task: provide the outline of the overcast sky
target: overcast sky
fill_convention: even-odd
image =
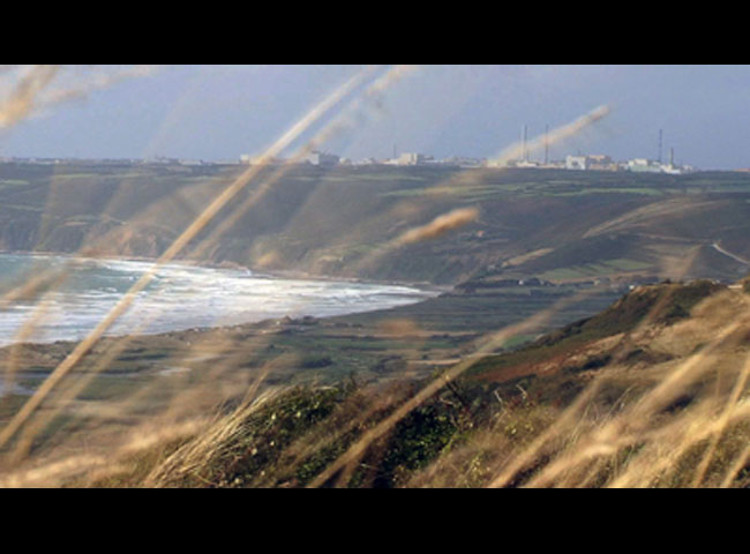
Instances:
[[[520,139],[525,124],[529,139],[568,123],[603,104],[612,108],[609,115],[578,135],[550,148],[553,160],[576,153],[607,154],[618,160],[658,156],[659,129],[663,131],[662,157],[666,162],[673,147],[676,162],[704,169],[732,169],[749,167],[750,123],[750,66],[559,66],[423,65],[387,86],[376,108],[360,112],[353,127],[347,128],[325,144],[323,149],[353,159],[390,157],[395,152],[419,152],[441,158],[451,156],[491,157]],[[361,71],[363,66],[231,66],[169,66],[144,69],[122,66],[63,67],[38,91],[33,108],[24,118],[0,131],[0,156],[135,158],[158,156],[209,160],[236,159],[243,154],[259,154],[330,93]],[[0,66],[0,102],[6,104],[32,69]],[[354,93],[345,98],[337,110],[362,97]],[[293,144],[288,153],[308,139],[314,129]],[[371,78],[383,75],[387,68],[378,68]]]

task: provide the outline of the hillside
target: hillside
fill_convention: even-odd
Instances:
[[[726,286],[704,281],[643,286],[635,289],[598,314],[565,326],[519,348],[434,369],[431,375],[393,372],[390,379],[367,381],[344,377],[325,385],[280,385],[260,390],[253,381],[240,385],[246,392],[208,419],[167,419],[170,424],[146,423],[129,443],[105,446],[100,457],[94,445],[123,425],[122,415],[102,428],[94,418],[96,404],[78,401],[78,423],[68,417],[64,446],[66,453],[81,439],[89,452],[72,465],[55,462],[55,440],[46,446],[35,471],[11,473],[3,482],[27,485],[54,482],[55,486],[154,487],[520,487],[649,487],[750,487],[749,416],[747,401],[750,347],[749,286]],[[192,399],[201,400],[208,383],[191,383]],[[167,391],[151,388],[147,396],[162,395]]]
[[[5,486],[284,486],[406,487],[411,486],[747,486],[747,286],[729,285],[749,273],[750,177],[739,172],[680,176],[532,170],[492,171],[437,168],[342,167],[327,171],[303,166],[283,169],[269,167],[230,207],[239,207],[269,181],[274,185],[234,220],[229,208],[208,225],[181,255],[201,263],[245,265],[257,270],[448,285],[442,295],[417,305],[339,317],[270,320],[259,324],[100,340],[9,442],[0,469]],[[4,249],[147,257],[157,257],[237,174],[236,166],[0,165],[0,240]],[[31,391],[47,381],[79,346],[70,342],[47,345],[19,344],[0,350],[5,386],[17,385],[19,392],[3,395],[0,409],[3,428],[21,413]]]
[[[750,270],[750,245],[745,239],[750,229],[750,175],[731,172],[672,175],[544,170],[495,170],[428,167],[344,166],[326,170],[309,165],[286,168],[267,167],[179,256],[212,263],[231,262],[258,269],[371,279],[454,284],[474,279],[482,283],[532,277],[559,283],[606,278],[631,282],[635,278],[714,278],[733,281]],[[217,194],[237,178],[239,166],[81,165],[36,166],[6,163],[0,165],[0,247],[6,250],[67,252],[154,258],[164,251]],[[474,214],[451,230],[426,240],[404,241],[405,232],[426,226],[441,216],[464,209]],[[258,186],[269,188],[256,200],[248,200]],[[221,221],[227,228],[213,236]],[[246,201],[250,204],[232,216]]]
[[[126,459],[121,468],[94,482],[96,486],[263,487],[339,486],[355,487],[600,486],[682,487],[687,486],[750,486],[750,461],[748,457],[747,362],[750,347],[747,292],[703,282],[642,287],[635,290],[598,315],[560,329],[519,350],[482,359],[464,377],[445,381],[425,397],[433,378],[364,386],[348,380],[333,386],[282,388],[236,406],[195,433]]]

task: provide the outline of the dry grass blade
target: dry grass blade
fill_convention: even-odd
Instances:
[[[330,172],[307,167],[290,176],[310,154],[380,109],[383,93],[414,68],[399,65],[385,70],[369,66],[344,82],[277,139],[249,166],[230,173],[171,168],[188,176],[183,183],[172,179],[155,202],[119,211],[118,201],[142,184],[137,179],[103,195],[104,217],[87,213],[68,226],[82,229],[75,256],[96,256],[116,233],[125,244],[142,229],[117,230],[136,211],[130,224],[141,225],[165,206],[182,222],[169,228],[150,265],[84,339],[47,359],[41,384],[26,397],[2,398],[2,408],[15,409],[0,432],[0,450],[7,451],[0,486],[222,486],[352,486],[378,473],[371,483],[416,486],[565,487],[741,486],[747,482],[750,448],[746,444],[750,415],[748,404],[750,289],[708,283],[711,293],[694,311],[674,300],[682,282],[629,288],[643,303],[621,320],[584,332],[585,318],[513,351],[511,339],[525,340],[548,328],[553,316],[584,312],[571,306],[601,291],[602,266],[582,262],[577,247],[632,249],[618,233],[632,232],[633,244],[648,244],[642,258],[605,258],[608,271],[632,276],[643,265],[663,277],[680,280],[710,255],[746,266],[742,251],[728,241],[671,237],[659,243],[638,242],[654,217],[673,217],[685,208],[679,194],[654,207],[638,198],[662,191],[617,188],[631,204],[571,225],[559,222],[510,248],[483,252],[485,244],[507,244],[524,234],[500,218],[487,217],[492,209],[520,220],[533,199],[514,214],[502,203],[520,190],[549,206],[575,195],[581,204],[566,204],[568,219],[597,192],[580,191],[560,174],[533,186],[515,183],[510,161],[582,133],[611,112],[606,105],[529,142],[513,144],[476,170],[406,174],[404,168],[377,168],[361,182],[404,179],[377,191],[378,213],[353,211],[344,230],[317,221],[340,192],[359,168]],[[348,278],[386,273],[413,253],[426,252],[436,243],[463,278],[433,314],[366,321],[369,326],[311,318],[268,321],[253,328],[176,331],[147,354],[160,361],[136,366],[135,334],[102,340],[156,276],[158,268],[183,256],[198,263],[236,248],[254,268],[310,271],[333,266]],[[344,370],[364,368],[376,383],[401,386],[399,395],[353,384],[326,407],[328,420],[292,414],[300,424],[269,457],[243,458],[268,437],[254,429],[259,411],[285,394],[304,369],[318,368],[315,363],[336,365],[330,375],[343,380]],[[0,101],[0,132],[49,107],[82,98],[129,78],[151,75],[155,67],[105,71],[71,84],[59,66],[0,66],[0,77],[13,72],[19,78]],[[399,440],[402,424],[436,406],[457,430],[418,471],[401,464],[382,482],[380,459]],[[515,322],[492,332],[471,322],[474,312],[448,331],[430,326],[444,306],[466,312],[507,286],[508,306],[523,306],[520,317],[490,320]],[[67,266],[60,272],[41,272],[2,295],[0,308],[12,307],[18,299],[40,299],[35,311],[14,338],[25,341],[45,315],[46,301],[66,276]],[[26,211],[40,212],[36,246],[41,250],[65,209],[66,182],[89,186],[61,170],[45,184],[46,198]],[[272,211],[245,238],[222,240],[242,226],[244,216],[277,203],[291,206],[292,219],[277,218]],[[83,393],[96,377],[113,377],[119,370],[137,378],[103,402],[105,385],[85,399]],[[21,346],[8,348],[3,386],[13,386],[23,365]],[[567,271],[598,278],[551,292],[549,275]],[[78,428],[63,439],[45,442],[45,431],[69,417]],[[330,120],[280,165],[273,161],[329,116]],[[292,200],[273,188],[288,181],[304,193]],[[321,229],[331,235],[316,246],[300,237]],[[483,389],[467,404],[458,389],[464,385]],[[519,439],[509,421],[528,423],[531,431]],[[552,233],[575,235],[578,242],[557,242]],[[524,285],[515,275],[535,276],[538,286]],[[369,356],[348,355],[360,340]],[[459,412],[471,420],[471,431],[457,424]],[[414,264],[428,273],[436,269],[415,256]],[[217,179],[199,190],[196,183],[207,174]],[[483,382],[468,379],[491,367]],[[20,187],[21,179],[6,179],[8,188]],[[527,355],[526,346],[548,350]],[[339,240],[350,231],[359,241]],[[747,213],[734,206],[738,221]]]
[[[411,398],[398,407],[394,412],[373,428],[369,430],[338,459],[310,483],[311,488],[320,487],[328,481],[343,469],[358,461],[371,444],[391,431],[395,425],[429,398],[463,374],[475,363],[476,358],[470,357],[451,367],[438,377],[433,380]],[[564,306],[576,302],[592,292],[588,291],[559,301],[550,309],[540,312],[518,324],[504,328],[486,338],[474,354],[479,355],[485,354],[505,343],[511,338],[530,329],[534,329],[546,321]]]
[[[562,486],[581,486],[581,472],[604,459],[610,458],[626,450],[640,450],[610,483],[614,487],[648,486],[692,448],[703,441],[710,439],[711,443],[695,471],[692,484],[696,487],[703,480],[708,463],[722,434],[730,422],[743,419],[734,409],[747,382],[746,367],[740,375],[729,399],[711,399],[698,403],[671,421],[663,421],[663,412],[692,386],[708,375],[728,345],[734,344],[739,331],[750,328],[750,320],[746,315],[725,323],[708,344],[672,369],[635,403],[617,415],[594,423],[591,428],[555,457],[525,485],[531,487]],[[568,409],[566,413],[528,448],[499,473],[492,483],[493,487],[507,486],[518,472],[538,457],[544,446],[554,442],[563,442],[571,436],[568,426],[579,418],[582,407],[594,397],[594,386],[599,386],[606,377],[602,377]],[[721,416],[716,420],[717,402],[722,409]]]
[[[60,70],[60,66],[36,66],[20,79],[17,85],[0,105],[0,130],[9,129],[27,117],[34,109],[40,93],[49,86]]]
[[[347,82],[307,114],[269,148],[265,151],[259,164],[250,167],[214,200],[204,211],[172,244],[159,258],[148,272],[144,273],[117,304],[97,326],[52,373],[0,433],[0,447],[4,447],[22,425],[48,395],[112,325],[130,306],[138,293],[142,291],[153,278],[155,268],[173,259],[228,202],[258,174],[268,160],[276,156],[309,127],[324,115],[359,84],[365,75],[359,74]]]
[[[554,144],[576,135],[588,127],[607,116],[611,110],[608,106],[604,105],[596,108],[572,122],[557,128],[547,134],[538,137],[527,143],[523,142],[515,143],[493,158],[488,163],[490,166],[501,167],[505,166],[510,160],[519,159],[529,151],[534,151]]]
[[[217,459],[224,454],[224,448],[244,433],[244,425],[248,417],[255,413],[268,402],[282,394],[283,390],[275,389],[268,389],[258,396],[257,393],[261,380],[259,379],[242,404],[228,415],[216,418],[206,431],[200,434],[197,439],[189,442],[171,455],[162,463],[153,469],[144,480],[144,486],[151,487],[168,487],[175,483],[179,484],[186,478],[199,479],[205,468],[210,467],[213,460]]]

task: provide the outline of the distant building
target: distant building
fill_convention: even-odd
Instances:
[[[577,156],[567,155],[565,162],[565,168],[571,170],[586,170],[588,165],[586,156]]]
[[[587,155],[587,169],[597,171],[616,171],[620,169],[620,166],[607,155],[599,154],[601,155]]]
[[[276,165],[284,163],[283,160],[278,159],[273,157],[255,156],[247,154],[240,155],[240,164],[254,165],[263,163],[264,164]]]
[[[680,166],[676,165],[671,162],[667,164],[662,164],[652,160],[642,159],[629,160],[627,164],[627,169],[634,172],[662,173],[671,174],[681,174],[693,171],[693,168],[689,166]]]
[[[618,164],[613,161],[610,156],[601,154],[595,155],[580,155],[576,156],[568,155],[565,161],[565,168],[575,170],[611,171],[615,171],[619,169]]]
[[[411,166],[422,165],[426,163],[429,158],[423,154],[415,153],[404,153],[394,160],[395,165],[406,165]]]
[[[444,159],[439,163],[446,166],[452,166],[466,168],[470,168],[483,167],[487,165],[487,160],[483,158],[475,158],[459,156],[451,156],[451,157]]]
[[[307,158],[307,160],[310,164],[323,167],[329,167],[334,166],[339,164],[340,160],[339,156],[332,154],[322,152],[318,151],[313,151]]]
[[[371,157],[360,160],[352,162],[352,165],[358,166],[373,165],[377,165],[381,163],[376,159]]]
[[[595,155],[587,155],[587,158],[591,164],[602,165],[608,165],[612,163],[612,160],[610,156],[602,154]]]
[[[672,174],[681,174],[684,172],[683,168],[678,167],[671,164],[665,164],[661,166],[661,170],[663,173]]]
[[[641,158],[636,158],[628,161],[627,166],[629,171],[636,172],[662,173],[662,168],[661,164],[652,160]]]
[[[521,168],[536,168],[541,166],[538,162],[531,160],[527,160],[523,159],[525,160],[519,160],[514,163],[514,167]]]

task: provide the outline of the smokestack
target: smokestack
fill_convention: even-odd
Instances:
[[[660,165],[662,162],[662,131],[660,128],[659,132],[658,153],[658,161]]]
[[[545,147],[544,164],[547,165],[548,163],[548,156],[549,146],[548,137],[549,127],[548,123],[545,127]]]
[[[523,145],[523,159],[524,161],[528,161],[527,142],[527,127],[525,124],[523,127],[522,137]]]

